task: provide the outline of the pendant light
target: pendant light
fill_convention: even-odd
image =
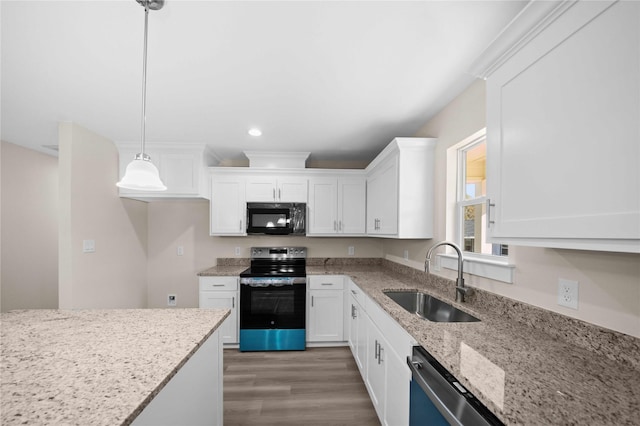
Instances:
[[[146,82],[147,60],[147,44],[148,22],[148,14],[149,10],[160,10],[164,5],[164,0],[135,0],[145,8],[144,44],[143,53],[143,73],[142,96],[142,121],[141,144],[141,152],[135,155],[134,159],[126,168],[125,175],[116,185],[121,188],[146,191],[163,191],[167,189],[160,179],[158,170],[150,160],[150,156],[144,153],[145,145],[146,105]]]

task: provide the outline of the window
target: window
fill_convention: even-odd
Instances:
[[[486,202],[487,198],[486,137],[486,129],[482,129],[463,140],[448,147],[446,153],[446,236],[447,240],[456,242],[464,252],[464,272],[472,276],[485,278],[506,283],[513,283],[515,266],[509,259],[507,245],[486,243]],[[445,273],[449,276],[457,271],[457,256],[452,250],[437,255],[437,260],[443,268],[451,270]]]
[[[457,149],[458,160],[457,175],[458,185],[457,189],[456,214],[457,241],[462,250],[470,254],[492,256],[508,256],[508,246],[501,244],[491,244],[486,242],[486,186],[487,182],[486,165],[486,137],[483,135]]]

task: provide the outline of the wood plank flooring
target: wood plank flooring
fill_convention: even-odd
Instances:
[[[376,413],[348,346],[329,348],[309,348],[305,351],[261,352],[240,352],[236,349],[225,349],[224,354],[224,426],[255,425],[261,426],[318,425],[380,426]]]

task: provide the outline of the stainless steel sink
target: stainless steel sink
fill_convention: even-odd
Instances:
[[[443,301],[424,293],[415,291],[385,291],[384,294],[386,295],[410,313],[415,314],[422,318],[435,322],[477,322],[481,320]]]

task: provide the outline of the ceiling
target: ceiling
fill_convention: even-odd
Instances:
[[[163,9],[149,14],[146,143],[206,143],[220,161],[244,159],[242,151],[309,151],[314,161],[369,161],[396,136],[410,136],[474,80],[466,71],[471,64],[527,2],[495,1],[279,1],[205,1],[167,0]],[[144,8],[134,0],[104,1],[1,1],[1,139],[54,155],[47,145],[57,145],[57,122],[72,121],[116,142],[140,142]],[[262,129],[262,137],[251,136],[246,132],[253,127]]]

